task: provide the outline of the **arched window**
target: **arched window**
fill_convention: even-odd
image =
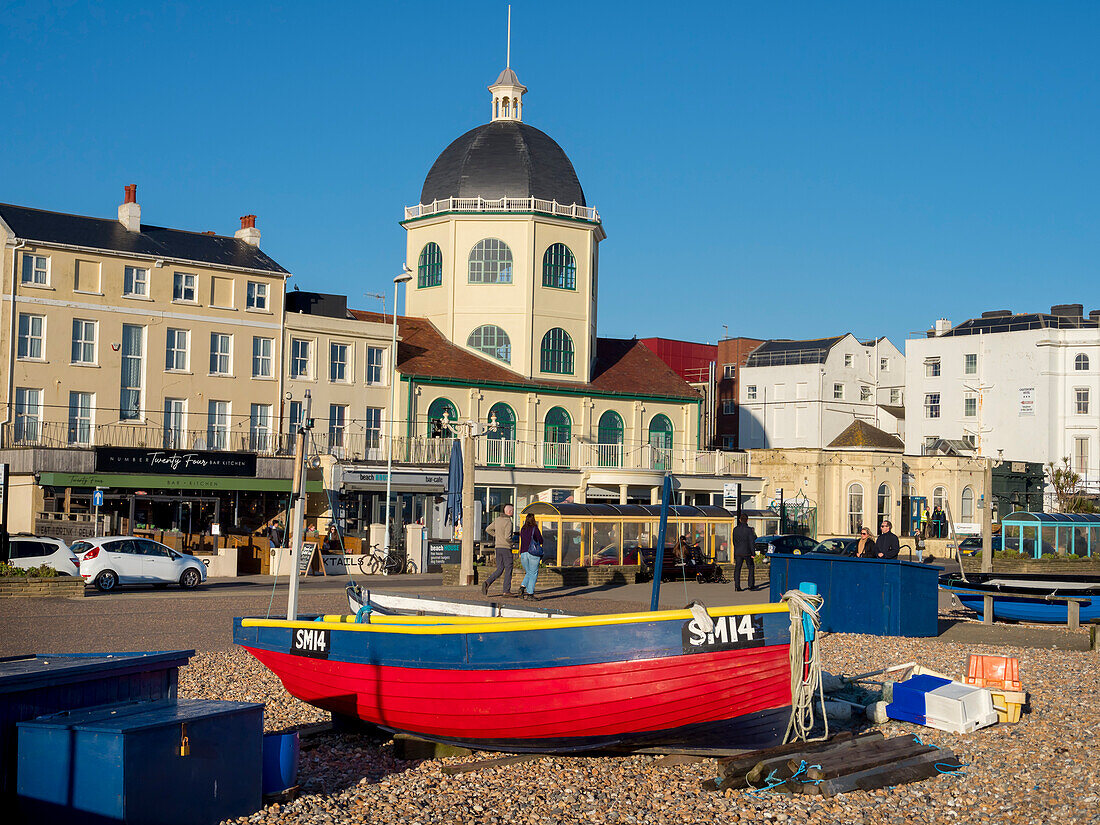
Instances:
[[[428,436],[435,438],[454,438],[455,434],[449,425],[443,423],[444,412],[448,421],[452,423],[457,421],[457,410],[454,404],[445,398],[436,398],[429,406],[427,415],[428,421]]]
[[[974,493],[972,488],[968,486],[963,489],[961,498],[960,519],[964,521],[971,521],[974,516]]]
[[[1088,371],[1090,364],[1088,355],[1084,353],[1078,353],[1075,358],[1075,370],[1080,371]]]
[[[892,521],[891,512],[891,491],[888,484],[884,483],[879,486],[877,494],[877,515],[879,528],[883,521]],[[872,535],[877,531],[872,530]]]
[[[442,282],[442,273],[443,261],[441,249],[435,242],[429,242],[422,250],[419,257],[417,272],[417,288],[440,286]]]
[[[946,511],[947,497],[947,493],[946,488],[942,486],[937,486],[933,492],[933,508],[939,508],[942,510]]]
[[[543,337],[541,347],[541,371],[546,373],[565,374],[574,374],[574,349],[572,340],[566,331],[560,328],[552,328]]]
[[[563,289],[576,290],[576,264],[574,255],[564,243],[555,243],[548,247],[543,257],[543,286]]]
[[[491,424],[495,420],[498,429],[487,431],[486,451],[487,455],[487,464],[491,466],[506,466],[511,467],[515,465],[515,452],[516,420],[514,411],[507,403],[499,402],[490,407],[487,422]]]
[[[854,535],[858,535],[864,519],[864,493],[862,485],[858,483],[851,483],[848,489],[848,523],[849,532]]]
[[[567,411],[560,407],[554,407],[547,412],[544,421],[544,466],[551,468],[570,467],[571,419]]]
[[[657,414],[652,418],[648,428],[649,442],[652,446],[664,449],[671,449],[673,445],[673,428],[670,420],[665,414]]]
[[[505,97],[502,100],[502,117],[509,117],[509,98]]]
[[[500,327],[493,325],[483,325],[472,331],[468,338],[467,346],[504,362],[510,364],[510,339],[506,332]]]
[[[599,420],[597,430],[597,465],[603,467],[622,467],[622,449],[624,428],[621,416],[614,411],[608,410],[602,414]]]
[[[490,238],[478,242],[470,252],[468,264],[468,283],[485,284],[506,284],[512,282],[512,272],[513,258],[509,247],[503,241]]]

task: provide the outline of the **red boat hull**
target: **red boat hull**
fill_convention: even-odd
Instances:
[[[288,692],[305,702],[393,730],[446,741],[496,744],[518,750],[544,749],[553,746],[583,747],[739,720],[739,739],[774,741],[776,724],[785,723],[790,701],[788,647],[780,645],[679,656],[551,667],[481,670],[416,668],[308,658],[244,645],[259,660],[280,677]]]

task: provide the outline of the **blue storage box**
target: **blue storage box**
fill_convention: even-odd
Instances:
[[[97,823],[118,822],[155,825],[201,825],[250,814],[261,808],[263,705],[205,700],[186,700],[118,705],[62,713],[19,723],[18,788],[20,812],[27,822]]]
[[[171,651],[70,654],[44,654],[20,657],[0,661],[0,805],[14,800],[16,788],[17,740],[17,723],[57,712],[126,701],[176,699],[179,668],[186,665],[195,650]]]
[[[887,636],[925,637],[938,635],[938,575],[943,569],[929,565],[898,560],[869,559],[811,554],[802,555],[774,554],[769,556],[770,600],[776,603],[784,591],[796,589],[802,581],[815,583],[824,601],[821,614],[821,630],[829,632],[840,632]]]

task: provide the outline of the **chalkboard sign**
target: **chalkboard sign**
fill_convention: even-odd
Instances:
[[[299,575],[307,573],[311,562],[317,551],[317,545],[314,543],[303,543],[300,549],[299,560]]]
[[[461,543],[429,542],[425,571],[431,573],[441,573],[443,564],[461,564]]]

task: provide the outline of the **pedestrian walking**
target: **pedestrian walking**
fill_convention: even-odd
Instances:
[[[485,532],[494,537],[494,555],[496,566],[494,573],[482,584],[482,592],[487,596],[489,586],[495,581],[503,576],[502,583],[504,596],[509,597],[513,596],[511,589],[511,581],[513,569],[512,547],[513,531],[513,506],[509,504],[504,506],[502,514],[495,519],[487,528]]]
[[[755,590],[755,566],[753,556],[755,552],[755,542],[757,538],[755,531],[747,522],[747,516],[743,514],[738,517],[738,523],[733,532],[732,537],[735,561],[734,582],[736,591],[741,591],[741,571],[742,565],[747,563],[748,575],[748,590]]]
[[[877,558],[876,544],[867,527],[861,527],[860,532],[860,536],[857,543],[857,556],[861,558]]]
[[[875,555],[881,559],[896,559],[900,551],[900,544],[897,536],[892,533],[892,525],[890,521],[884,520],[881,524],[881,533],[875,545]]]
[[[528,513],[520,532],[520,561],[525,573],[519,594],[520,598],[530,600],[539,600],[534,593],[540,564],[544,553],[542,545],[543,538],[533,514]]]
[[[929,535],[931,516],[926,506],[920,516],[920,530],[922,537],[929,538]]]
[[[280,548],[284,546],[284,531],[279,519],[275,519],[270,525],[268,531],[268,535],[270,547],[275,548]]]

